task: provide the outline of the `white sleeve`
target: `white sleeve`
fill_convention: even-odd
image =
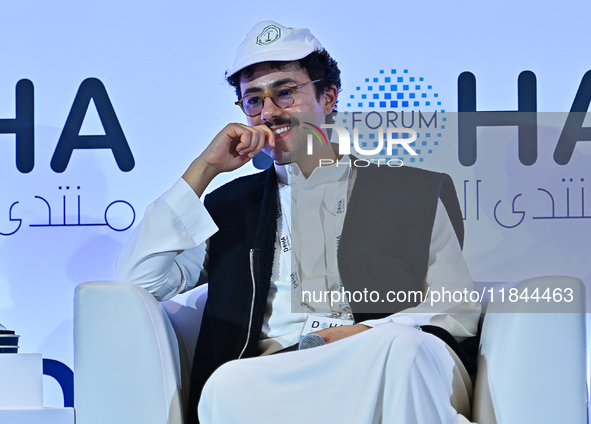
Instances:
[[[147,207],[143,220],[134,230],[115,265],[114,278],[119,281],[137,284],[150,292],[159,300],[166,300],[181,292],[191,289],[196,285],[204,265],[206,253],[206,242],[218,229],[201,201],[188,184],[181,177],[171,189]]]
[[[382,319],[370,320],[360,323],[371,327],[390,322],[400,323],[413,326],[428,325],[435,325],[446,330],[456,337],[468,337],[476,335],[481,310],[481,306],[479,302],[470,301],[470,294],[473,289],[473,280],[463,257],[460,245],[444,205],[439,198],[431,240],[429,259],[429,265],[426,277],[426,283],[430,293],[423,302],[415,307],[407,309]],[[459,301],[453,301],[453,293]],[[462,293],[461,300],[458,292]]]

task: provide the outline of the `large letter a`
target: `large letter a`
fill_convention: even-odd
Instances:
[[[135,164],[134,158],[125,137],[105,88],[101,81],[95,78],[90,78],[83,81],[80,86],[60,137],[51,161],[51,168],[56,172],[62,172],[66,169],[74,149],[111,149],[119,168],[126,172],[132,170]],[[94,102],[98,113],[106,135],[79,135],[91,98]]]

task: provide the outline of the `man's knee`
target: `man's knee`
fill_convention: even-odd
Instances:
[[[374,336],[383,339],[389,340],[393,343],[402,344],[409,346],[413,345],[417,346],[421,344],[425,337],[425,333],[411,326],[402,324],[390,323],[374,327],[373,331],[375,331]]]
[[[226,387],[227,385],[232,386],[232,382],[236,380],[237,376],[243,373],[242,369],[243,365],[241,360],[234,360],[226,363],[217,368],[215,372],[210,376],[207,382],[207,385],[223,387]]]
[[[389,355],[398,356],[402,355],[410,360],[411,358],[423,355],[440,357],[442,360],[446,360],[450,356],[443,341],[436,337],[411,326],[402,324],[390,323],[374,327],[370,332],[374,332],[373,338],[375,344],[388,343]]]

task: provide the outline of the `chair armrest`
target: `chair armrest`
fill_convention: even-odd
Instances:
[[[182,424],[182,409],[180,392],[181,382],[178,345],[175,334],[167,315],[157,300],[145,290],[136,285],[108,282],[83,283],[76,288],[74,318],[75,402],[77,424],[127,424],[131,423],[154,424]]]
[[[586,351],[585,313],[585,291],[581,280],[569,277],[540,277],[527,280],[515,286],[521,294],[526,287],[530,295],[537,288],[540,295],[548,288],[573,288],[573,312],[547,312],[547,305],[542,313],[534,312],[531,304],[505,302],[494,309],[490,303],[483,322],[477,377],[475,386],[473,420],[481,424],[516,424],[526,423],[547,424],[561,422],[572,424],[587,424]]]
[[[180,294],[161,304],[172,324],[178,341],[180,360],[182,397],[183,409],[184,412],[188,404],[188,400],[191,372],[193,364],[195,350],[200,329],[203,312],[207,298],[208,285],[205,284],[184,293]]]

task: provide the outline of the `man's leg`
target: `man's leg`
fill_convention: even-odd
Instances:
[[[331,344],[317,348],[277,355],[233,361],[219,368],[205,385],[199,406],[199,417],[202,424],[250,423],[289,424],[338,422],[344,424],[374,423],[403,424],[421,423],[428,424],[458,424],[458,412],[453,408],[451,399],[460,398],[461,402],[453,401],[456,405],[469,403],[467,398],[470,390],[462,385],[456,363],[444,343],[436,337],[407,326],[396,324],[386,324]]]

